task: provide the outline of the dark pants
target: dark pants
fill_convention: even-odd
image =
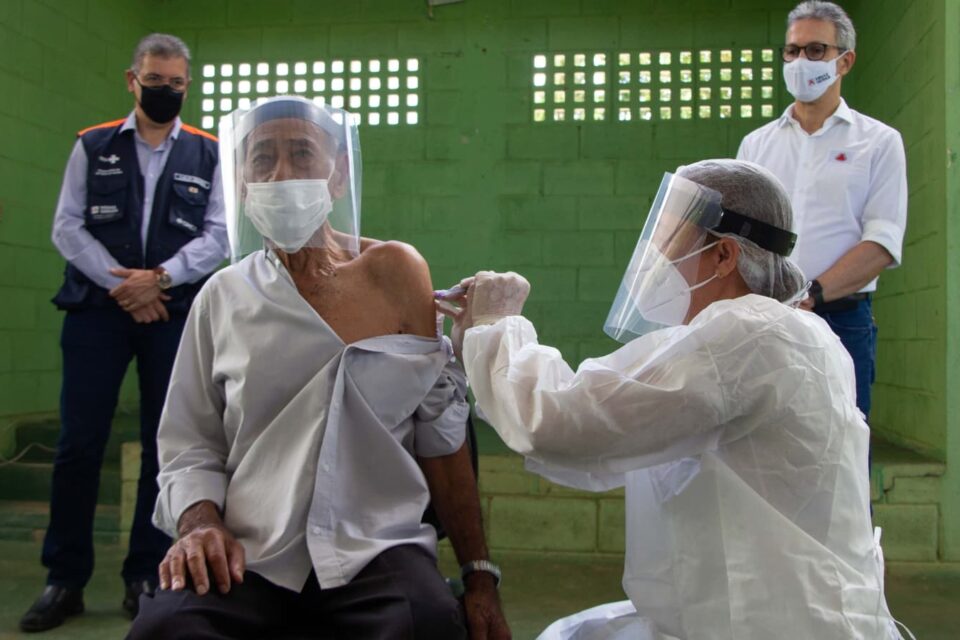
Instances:
[[[868,418],[871,407],[871,386],[875,379],[875,369],[877,330],[872,313],[872,303],[869,298],[858,302],[853,310],[824,313],[818,312],[840,339],[852,358],[855,367],[857,406]]]
[[[180,640],[270,639],[379,640],[455,640],[467,638],[460,606],[438,571],[434,559],[418,545],[404,545],[387,550],[375,558],[347,585],[322,591],[313,572],[300,594],[277,586],[257,574],[247,570],[242,584],[234,584],[227,594],[221,594],[214,589],[200,597],[190,588],[179,591],[162,590],[152,597],[141,596],[139,613],[130,630],[127,640]]]
[[[156,479],[158,471],[156,435],[170,375],[186,316],[182,314],[171,314],[171,320],[137,325],[130,315],[117,308],[68,311],[62,329],[63,376],[61,398],[61,429],[54,464],[49,526],[44,540],[42,562],[49,570],[47,584],[82,588],[91,577],[94,564],[93,523],[98,494],[101,467],[122,380],[132,358],[136,356],[140,396],[140,437],[142,446],[141,467],[136,505],[128,552],[121,572],[126,581],[157,580],[157,567],[170,545],[170,539],[150,523],[158,491]]]

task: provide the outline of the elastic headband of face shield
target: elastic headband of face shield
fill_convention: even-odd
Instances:
[[[701,227],[706,231],[718,236],[733,234],[749,240],[761,248],[787,258],[796,246],[797,237],[794,233],[722,206],[722,195],[714,190],[666,171],[663,182],[675,190],[680,188],[691,193],[700,193],[684,216],[689,221]]]
[[[761,248],[784,257],[790,256],[796,244],[797,238],[796,234],[732,210],[732,209],[723,208],[721,203],[722,216],[717,224],[708,230],[717,235],[734,234],[749,240]]]

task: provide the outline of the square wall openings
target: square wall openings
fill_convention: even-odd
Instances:
[[[534,122],[656,120],[773,117],[775,100],[774,67],[775,53],[772,48],[728,49],[689,50],[536,54],[532,61],[532,114]]]
[[[348,110],[358,124],[381,125],[415,125],[420,121],[421,87],[421,64],[418,58],[388,58],[317,61],[206,64],[202,66],[201,95],[202,129],[214,130],[219,118],[238,108],[247,108],[258,98],[287,94],[300,95],[322,105],[326,104]]]

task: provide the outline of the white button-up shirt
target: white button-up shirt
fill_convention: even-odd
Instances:
[[[798,242],[792,256],[809,279],[817,278],[831,267],[846,253],[861,241],[872,241],[886,249],[894,259],[891,268],[900,264],[907,213],[907,189],[904,146],[900,135],[895,129],[851,109],[842,99],[839,107],[825,122],[821,129],[812,134],[806,133],[792,114],[792,104],[778,119],[748,134],[740,145],[737,158],[758,163],[773,172],[784,185],[792,203]],[[878,282],[875,278],[860,291],[875,291]]]
[[[452,360],[449,341],[401,334],[387,335],[345,344],[298,292],[288,272],[272,252],[259,251],[213,275],[195,299],[185,327],[159,429],[160,490],[153,522],[173,536],[182,512],[203,499],[219,506],[226,526],[244,546],[248,568],[280,586],[300,592],[313,568],[323,589],[347,584],[368,562],[385,549],[402,544],[418,544],[435,554],[436,531],[420,521],[429,500],[428,486],[414,456],[439,456],[456,452],[463,443],[468,410],[463,372]]]

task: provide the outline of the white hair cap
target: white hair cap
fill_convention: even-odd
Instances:
[[[728,159],[706,160],[678,168],[676,174],[718,192],[722,195],[721,206],[787,231],[794,231],[792,209],[787,194],[778,179],[764,167],[751,162]],[[715,234],[732,238],[740,245],[741,251],[737,269],[751,291],[786,303],[798,302],[806,292],[806,277],[792,260],[762,248],[750,240],[731,233]]]

